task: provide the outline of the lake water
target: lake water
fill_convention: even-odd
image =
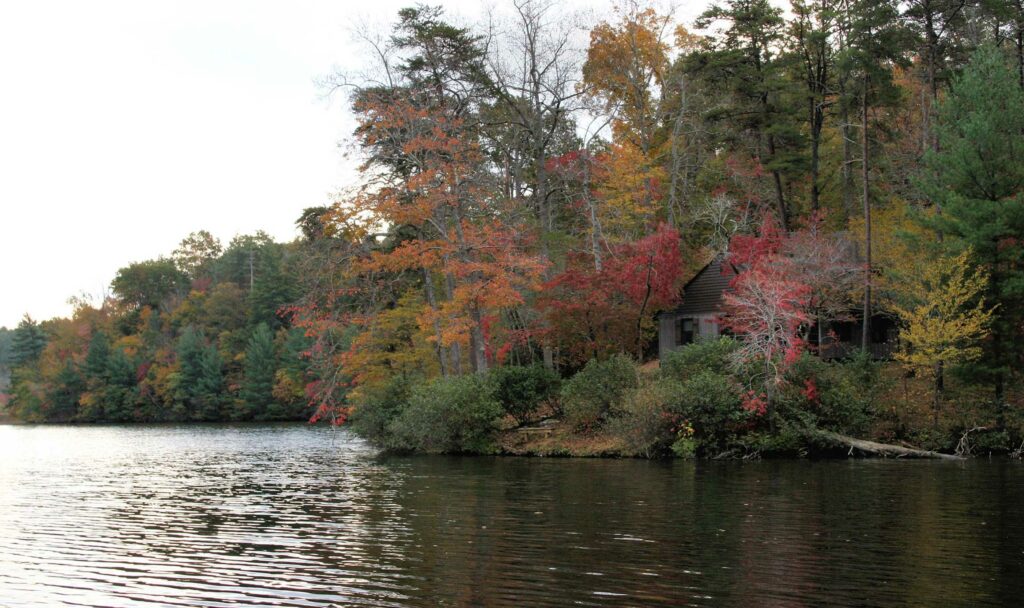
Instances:
[[[1024,465],[1016,462],[784,461],[710,463],[548,459],[431,457],[383,458],[347,433],[298,425],[271,426],[0,427],[0,606],[757,606],[1024,606]]]

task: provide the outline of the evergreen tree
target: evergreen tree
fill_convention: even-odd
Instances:
[[[44,331],[30,316],[26,314],[15,330],[12,338],[11,351],[11,358],[14,366],[18,366],[33,363],[37,361],[45,348],[47,341]]]
[[[194,399],[193,419],[201,421],[215,421],[222,418],[222,406],[226,399],[223,364],[223,360],[215,345],[211,344],[202,350],[199,360],[198,376],[194,391]]]
[[[727,122],[733,130],[731,146],[743,149],[747,137],[752,138],[751,155],[759,160],[772,179],[778,217],[783,228],[788,230],[791,213],[787,203],[785,178],[799,172],[805,164],[794,104],[789,103],[797,92],[791,80],[786,77],[787,58],[779,52],[786,28],[782,11],[767,0],[727,0],[726,4],[712,6],[697,19],[697,26],[703,28],[721,20],[727,25],[720,36],[709,38],[707,46],[701,51],[692,54],[688,60],[690,71],[721,88],[726,94],[709,118]]]
[[[189,326],[182,333],[178,341],[176,352],[177,356],[177,369],[173,377],[174,401],[172,416],[177,420],[201,419],[200,406],[200,382],[204,374],[204,360],[207,356],[207,349],[202,332],[193,326]]]
[[[49,406],[46,416],[46,420],[61,422],[71,420],[75,416],[79,403],[80,398],[86,387],[84,379],[72,361],[67,358],[54,379],[48,392],[47,399]]]
[[[136,379],[136,367],[124,351],[116,348],[108,357],[103,374],[106,381],[105,385],[101,392],[105,413],[104,419],[117,422],[125,422],[133,420],[135,416],[134,412],[138,401],[138,393]]]
[[[978,49],[962,75],[954,80],[950,94],[940,106],[937,129],[940,148],[925,155],[926,169],[921,184],[924,191],[940,208],[933,225],[943,232],[949,246],[973,249],[974,262],[989,273],[990,279],[985,295],[986,302],[997,306],[992,325],[991,339],[986,342],[983,355],[974,368],[976,375],[991,383],[999,410],[999,424],[1005,424],[1005,387],[1010,375],[1020,367],[1024,346],[1021,333],[1024,326],[1024,215],[1024,102],[1024,93],[1016,81],[1016,76],[999,50],[989,45]]]
[[[239,416],[244,419],[260,419],[277,418],[272,411],[274,403],[273,390],[277,363],[273,335],[266,323],[260,323],[253,332],[248,344],[245,356]]]
[[[86,381],[91,385],[99,385],[105,382],[107,369],[108,359],[111,353],[110,341],[105,333],[101,331],[97,331],[93,335],[90,341],[86,357],[84,362],[83,369]]]

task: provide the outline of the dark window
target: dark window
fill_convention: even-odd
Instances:
[[[695,335],[695,322],[693,318],[680,318],[676,320],[676,345],[683,345],[695,342],[694,341]]]

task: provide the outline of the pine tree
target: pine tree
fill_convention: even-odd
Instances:
[[[38,360],[46,346],[47,339],[43,330],[27,313],[14,331],[11,347],[11,358],[14,365],[18,366],[33,363]]]
[[[64,422],[70,420],[75,416],[81,395],[85,389],[85,382],[72,360],[67,359],[54,378],[47,396],[48,408],[46,412],[46,417],[48,421]]]
[[[133,420],[138,393],[136,379],[136,367],[126,353],[120,349],[115,349],[107,358],[104,373],[106,384],[101,392],[105,411],[104,419],[117,422],[125,422]]]
[[[990,275],[985,301],[997,307],[990,340],[985,343],[982,356],[974,367],[977,376],[991,383],[999,410],[999,424],[1005,424],[1005,387],[1010,375],[1019,368],[1024,350],[1021,328],[1024,324],[1024,203],[1024,91],[1018,86],[1015,75],[998,49],[986,45],[977,50],[963,74],[953,82],[950,94],[940,105],[937,129],[940,148],[925,155],[926,170],[921,180],[922,191],[942,210],[931,222],[945,235],[950,247],[969,248],[974,252],[974,262]]]
[[[712,112],[709,118],[727,123],[732,131],[733,147],[742,147],[744,138],[751,137],[753,155],[771,176],[780,226],[788,230],[792,213],[786,199],[786,179],[802,170],[805,163],[797,120],[792,104],[787,103],[796,92],[793,82],[786,77],[787,57],[779,52],[785,34],[785,22],[782,11],[767,0],[727,0],[724,4],[712,6],[697,19],[697,27],[707,27],[718,21],[728,24],[719,36],[710,38],[707,47],[687,58],[690,72],[717,86],[726,93],[725,102]]]
[[[244,365],[244,372],[240,396],[242,401],[239,410],[239,416],[244,419],[265,419],[278,417],[273,415],[273,389],[277,364],[273,336],[267,324],[261,322],[253,332],[246,351]]]
[[[220,414],[220,407],[223,396],[223,362],[214,344],[207,346],[206,341],[201,332],[190,325],[179,338],[177,352],[177,369],[173,382],[175,404],[173,414],[174,418],[204,421],[216,420]]]

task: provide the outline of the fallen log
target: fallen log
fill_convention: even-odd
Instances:
[[[890,444],[881,443],[849,437],[828,431],[816,431],[815,435],[825,442],[849,448],[849,455],[853,455],[856,451],[885,458],[917,458],[955,460],[965,460],[960,456]]]

